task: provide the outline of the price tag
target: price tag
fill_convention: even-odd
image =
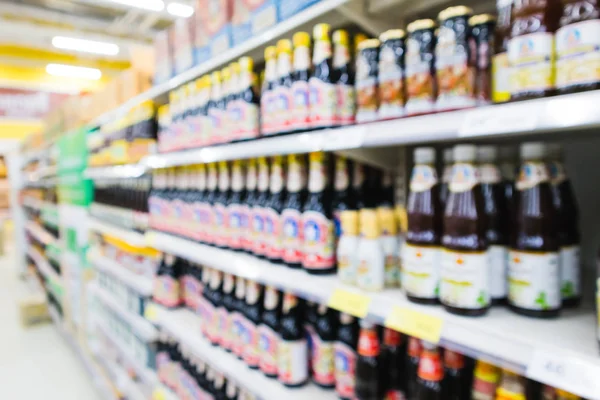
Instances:
[[[335,289],[329,300],[328,306],[339,311],[349,314],[358,318],[365,318],[372,300],[368,296],[352,292],[342,289]]]
[[[152,398],[154,400],[167,400],[167,396],[164,389],[160,388],[154,391]]]
[[[460,137],[481,136],[508,133],[515,133],[531,131],[536,127],[540,116],[543,109],[541,104],[509,104],[511,105],[491,106],[473,110],[467,112],[462,126],[458,133]]]
[[[600,364],[570,356],[565,356],[554,350],[536,349],[530,362],[527,369],[527,377],[589,399],[600,400],[600,381],[598,378],[600,375]]]
[[[387,318],[385,322],[385,326],[390,328],[432,343],[437,344],[440,340],[443,323],[441,318],[435,317],[413,310],[396,306]]]
[[[336,129],[325,132],[323,136],[323,151],[331,151],[348,149],[361,148],[364,142],[365,132],[365,127],[358,126],[358,127]]]
[[[144,313],[145,318],[151,322],[155,323],[159,323],[160,310],[159,306],[153,303],[151,303],[146,305]]]

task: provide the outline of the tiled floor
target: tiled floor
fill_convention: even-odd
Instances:
[[[18,279],[12,256],[0,257],[0,399],[12,400],[101,400],[99,395],[84,367],[73,351],[65,342],[53,325],[49,324],[25,329],[20,324],[17,306],[19,298],[28,291],[27,286]]]

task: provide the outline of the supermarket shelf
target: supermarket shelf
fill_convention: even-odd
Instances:
[[[152,295],[153,283],[152,278],[147,277],[136,274],[130,271],[124,266],[115,261],[101,255],[97,249],[95,249],[88,254],[88,258],[95,267],[102,271],[112,275],[134,290],[141,295],[148,296]]]
[[[148,398],[139,386],[128,374],[121,366],[111,360],[105,359],[101,353],[95,353],[94,355],[100,364],[102,365],[118,388],[120,392],[124,394],[128,400],[147,400]]]
[[[93,282],[89,287],[90,291],[96,294],[99,300],[110,308],[122,318],[128,322],[137,333],[147,342],[151,342],[157,339],[158,335],[158,331],[151,322],[150,322],[142,316],[133,313],[127,310],[117,302],[116,302],[111,294]]]
[[[144,165],[138,164],[132,164],[130,165],[119,165],[104,167],[93,167],[87,168],[84,172],[84,177],[91,179],[108,179],[112,178],[116,179],[121,178],[137,178],[143,175],[147,169]]]
[[[336,277],[319,277],[256,259],[251,256],[218,249],[158,232],[148,232],[147,237],[150,245],[162,251],[168,252],[201,264],[287,290],[307,299],[327,304],[331,301],[334,292],[357,294],[368,304],[368,318],[382,325],[397,310],[407,310],[417,317],[439,324],[437,328],[441,345],[460,351],[472,357],[486,359],[499,365],[514,369],[532,378],[573,392],[589,399],[600,399],[600,382],[593,377],[600,376],[600,359],[596,356],[597,340],[595,332],[596,316],[592,309],[566,311],[557,320],[540,320],[521,317],[502,307],[492,309],[485,317],[477,318],[460,317],[446,312],[439,306],[422,306],[409,302],[401,290],[388,290],[378,293],[368,293],[339,283]],[[577,371],[566,377],[540,373],[539,364],[544,357],[552,359],[556,363]]]
[[[164,385],[163,384],[159,384],[153,394],[153,399],[158,400],[179,400],[179,397],[170,389]]]
[[[37,199],[33,197],[25,197],[23,200],[23,206],[36,210],[40,210],[44,207],[45,203],[44,201]]]
[[[314,5],[258,35],[251,38],[241,44],[214,57],[206,62],[178,75],[166,82],[158,85],[139,95],[129,100],[116,109],[102,115],[92,122],[92,126],[99,126],[112,121],[126,114],[130,109],[143,102],[149,100],[166,99],[168,92],[184,84],[226,64],[260,47],[265,45],[305,24],[318,18],[344,4],[350,0],[323,0],[319,3]]]
[[[170,311],[162,308],[158,313],[158,320],[161,327],[169,332],[183,344],[212,366],[226,375],[248,390],[262,399],[274,399],[299,400],[303,399],[322,400],[337,399],[335,392],[323,390],[312,384],[300,389],[288,389],[275,380],[267,378],[260,372],[249,369],[245,363],[225,351],[213,346],[205,339],[201,335],[196,327],[199,322],[198,316],[187,310]]]
[[[56,288],[62,288],[62,280],[61,278],[52,267],[44,256],[38,250],[31,246],[28,247],[27,253],[33,260],[42,275],[45,279],[51,283],[51,287]]]
[[[124,241],[133,246],[138,247],[145,247],[146,243],[144,234],[139,233],[135,231],[122,228],[112,224],[108,224],[94,217],[90,217],[90,229],[107,235],[116,237]]]
[[[45,245],[47,245],[55,243],[57,239],[40,225],[33,221],[28,221],[26,224],[26,230],[38,240]]]

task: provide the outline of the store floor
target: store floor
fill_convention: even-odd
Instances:
[[[0,258],[0,398],[14,400],[97,400],[101,399],[83,365],[52,324],[48,324],[27,328],[21,325],[18,312],[18,300],[31,290],[17,278],[17,273],[13,256],[9,255]]]

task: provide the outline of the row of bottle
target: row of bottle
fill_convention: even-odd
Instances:
[[[94,179],[94,202],[105,205],[144,213],[148,213],[148,197],[150,193],[151,185],[151,179],[149,175],[138,178],[102,179]]]
[[[150,199],[150,224],[155,229],[185,236],[200,242],[237,251],[245,251],[262,258],[294,268],[303,268],[313,274],[327,274],[336,272],[336,242],[339,212],[345,209],[392,209],[394,193],[392,174],[338,157],[334,164],[328,154],[317,152],[309,154],[308,180],[306,170],[307,161],[305,155],[275,156],[270,162],[264,157],[243,161],[214,163],[188,168],[155,171]],[[335,186],[329,179],[335,174]]]
[[[562,306],[574,306],[579,303],[581,295],[579,251],[579,234],[576,203],[571,185],[565,173],[559,146],[540,143],[526,143],[521,146],[521,165],[516,180],[514,176],[515,167],[503,168],[504,177],[497,166],[496,147],[488,146],[458,145],[453,150],[454,163],[443,182],[438,181],[435,166],[435,152],[433,148],[419,148],[414,151],[415,164],[410,184],[410,193],[407,206],[408,228],[402,252],[402,285],[410,300],[421,303],[442,303],[449,312],[468,315],[483,315],[493,302],[508,302],[511,309],[521,314],[536,317],[556,317]],[[549,146],[552,151],[549,157],[547,150]]]

